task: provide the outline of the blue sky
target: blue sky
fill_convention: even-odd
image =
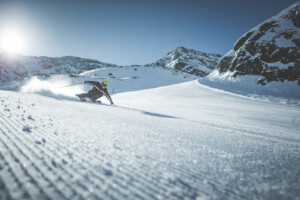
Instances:
[[[88,58],[92,58],[102,61],[121,65],[138,64],[144,64],[154,62],[178,46],[182,46],[209,53],[217,53],[224,54],[231,49],[236,40],[245,32],[267,19],[275,15],[290,5],[298,1],[295,0],[179,0],[93,0],[53,0],[49,1],[43,0],[0,0],[0,36],[6,29],[16,31],[24,41],[22,54],[40,56],[63,56],[70,55]]]

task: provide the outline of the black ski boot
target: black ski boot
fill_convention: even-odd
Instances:
[[[101,104],[102,102],[100,100],[92,99],[91,100],[92,102]]]

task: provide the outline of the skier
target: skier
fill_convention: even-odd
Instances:
[[[75,95],[80,98],[80,100],[85,102],[87,97],[88,98],[90,99],[94,102],[99,98],[105,95],[112,105],[113,103],[113,102],[108,92],[106,86],[107,88],[108,83],[107,81],[103,81],[102,83],[94,81],[84,81],[84,84],[89,84],[93,86],[93,88],[89,91],[87,93],[77,94]],[[100,102],[101,104],[101,101]]]

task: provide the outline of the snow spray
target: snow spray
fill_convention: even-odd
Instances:
[[[63,86],[70,85],[71,85],[71,79],[65,76],[61,75],[55,75],[57,76],[53,76],[46,80],[42,80],[36,77],[31,78],[25,85],[21,87],[20,91],[22,92],[31,93],[36,93],[43,94],[49,96],[49,95],[54,96],[63,96],[74,97],[76,93],[81,93],[85,90],[83,90],[83,86],[77,84],[72,87],[65,87]]]

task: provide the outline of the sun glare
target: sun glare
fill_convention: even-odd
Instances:
[[[15,53],[21,53],[23,49],[23,40],[20,34],[16,33],[17,32],[9,31],[11,32],[6,32],[6,33],[2,35],[1,46],[3,51],[14,54]]]

